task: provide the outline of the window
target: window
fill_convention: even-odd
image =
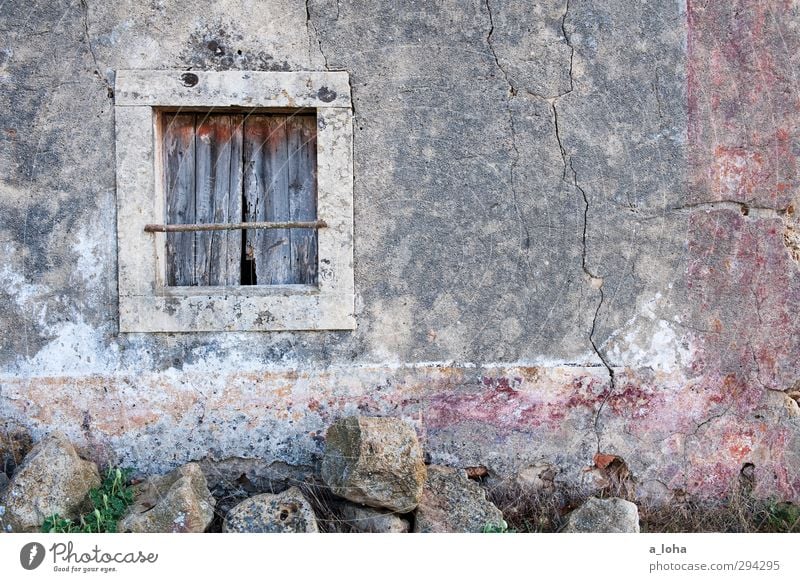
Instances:
[[[317,281],[317,228],[327,226],[316,218],[316,115],[299,112],[289,114],[164,112],[160,114],[157,125],[162,158],[167,225],[147,225],[147,232],[166,231],[166,286],[206,286],[300,284],[315,285]],[[260,225],[256,228],[245,228],[243,224]],[[288,228],[273,228],[280,225],[295,225]]]
[[[242,72],[117,71],[115,117],[116,121],[120,330],[126,332],[318,330],[354,328],[352,157],[352,125],[348,74],[339,72],[284,73]]]

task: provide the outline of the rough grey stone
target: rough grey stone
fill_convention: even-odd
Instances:
[[[341,516],[352,530],[356,532],[369,533],[407,533],[410,529],[410,524],[408,520],[395,513],[357,505],[355,504],[345,503],[340,508]]]
[[[7,476],[4,472],[0,472],[0,497],[7,486],[9,482],[9,478]]]
[[[422,533],[471,533],[482,532],[488,526],[498,527],[505,524],[502,513],[499,509],[486,499],[486,492],[475,482],[469,479],[463,470],[440,466],[429,466],[427,478],[422,497],[416,511],[414,531]]]
[[[148,479],[137,487],[135,494],[135,501],[119,524],[118,531],[138,533],[200,533],[207,529],[214,517],[215,500],[208,489],[204,475],[197,463],[189,463],[163,476]]]
[[[567,522],[562,532],[567,533],[640,533],[638,507],[633,503],[620,498],[601,498],[591,497],[583,505],[569,514],[567,518]]]
[[[325,451],[321,467],[322,478],[334,494],[354,502],[401,512],[407,512],[415,509],[421,494],[426,471],[421,447],[413,428],[400,419],[356,416],[338,420],[327,430]]]
[[[313,508],[298,488],[292,487],[279,494],[266,493],[249,498],[235,506],[225,517],[223,525],[223,531],[229,533],[318,533],[318,527]]]
[[[6,508],[6,523],[10,523],[15,531],[29,531],[38,529],[46,518],[55,514],[71,519],[78,517],[86,502],[89,490],[100,485],[100,477],[95,463],[81,459],[66,436],[60,433],[54,433],[47,436],[34,446],[16,470],[7,488],[0,498],[0,505]]]

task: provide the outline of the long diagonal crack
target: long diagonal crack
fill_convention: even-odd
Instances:
[[[511,145],[513,152],[511,160],[509,177],[513,202],[518,221],[523,235],[523,248],[528,249],[531,243],[531,232],[521,213],[515,179],[516,168],[520,158],[515,123],[511,103],[517,92],[510,79],[506,70],[502,65],[496,52],[492,39],[495,29],[493,14],[489,0],[485,0],[489,21],[489,30],[486,41],[496,65],[508,85],[508,92],[506,102],[506,109],[508,116],[511,133]]]
[[[590,203],[587,193],[580,185],[577,173],[571,156],[567,151],[561,136],[557,103],[559,98],[572,92],[575,86],[573,74],[574,56],[575,50],[566,26],[569,13],[570,0],[566,0],[564,12],[561,21],[561,31],[565,42],[570,49],[569,72],[570,88],[566,92],[546,100],[550,103],[555,134],[563,164],[562,180],[579,193],[583,204],[582,244],[581,267],[592,288],[597,289],[600,297],[593,316],[589,336],[589,340],[593,350],[607,371],[609,378],[609,389],[597,409],[593,422],[593,427],[597,444],[597,452],[601,452],[601,434],[600,419],[606,404],[616,390],[616,381],[615,372],[608,359],[598,345],[595,336],[599,316],[605,301],[602,278],[590,270],[587,262],[588,246],[588,227],[590,208]]]
[[[609,389],[597,410],[593,422],[593,426],[597,443],[597,452],[601,452],[601,441],[600,418],[606,403],[616,390],[616,382],[615,373],[606,356],[599,347],[595,339],[595,334],[599,315],[605,300],[603,285],[603,279],[591,271],[588,266],[587,259],[588,246],[587,237],[590,203],[587,193],[579,184],[577,173],[571,158],[567,152],[562,140],[556,101],[552,99],[551,104],[556,138],[561,154],[563,165],[562,179],[581,195],[583,206],[582,243],[581,267],[592,287],[598,290],[600,298],[594,313],[589,334],[589,340],[594,352],[606,369],[609,377]]]

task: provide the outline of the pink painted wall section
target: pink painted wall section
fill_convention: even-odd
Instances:
[[[798,3],[790,0],[737,0],[722,2],[690,0],[688,7],[688,34],[689,130],[692,190],[695,202],[729,200],[761,207],[785,209],[793,202],[797,185],[798,107],[797,76],[800,42],[798,27]]]
[[[688,5],[689,178],[694,209],[689,219],[689,249],[688,281],[696,348],[692,373],[698,380],[696,389],[719,402],[686,445],[688,489],[711,494],[724,492],[745,462],[755,464],[758,489],[765,495],[800,496],[800,444],[796,403],[791,399],[800,376],[800,319],[796,310],[800,302],[800,281],[795,230],[798,183],[797,163],[800,113],[796,72],[800,50],[800,4],[787,0],[738,0],[731,2],[692,2]]]

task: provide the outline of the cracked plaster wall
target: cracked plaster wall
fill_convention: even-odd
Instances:
[[[484,464],[501,476],[542,461],[559,466],[559,480],[580,483],[597,452],[623,456],[644,491],[721,495],[734,487],[743,463],[755,464],[757,492],[798,499],[800,434],[793,364],[799,351],[793,307],[798,290],[793,200],[796,195],[797,101],[790,67],[799,40],[797,2],[735,0],[737,11],[673,1],[588,0],[489,1],[199,0],[190,7],[166,0],[103,2],[59,0],[0,5],[0,241],[5,259],[0,269],[0,425],[5,434],[63,429],[100,460],[162,471],[188,459],[244,457],[311,467],[317,461],[326,425],[346,413],[399,415],[415,424],[434,461],[463,466]],[[351,76],[355,121],[355,257],[358,329],[354,332],[234,334],[117,334],[113,82],[116,69],[347,70]]]

